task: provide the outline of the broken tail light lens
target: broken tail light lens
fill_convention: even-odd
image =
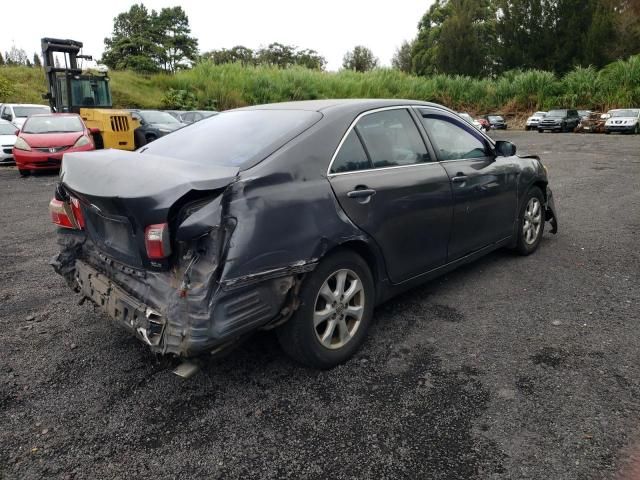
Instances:
[[[166,222],[162,224],[154,224],[150,225],[145,228],[145,243],[148,259],[162,259],[167,257],[171,254],[170,243],[169,226]]]
[[[63,228],[78,229],[84,229],[85,224],[78,200],[72,197],[69,202],[67,202],[54,198],[50,201],[49,208],[50,215],[53,223]]]
[[[66,207],[65,202],[58,200],[54,198],[50,201],[49,208],[50,215],[53,223],[61,227],[66,228],[75,229],[76,225],[72,218],[72,212]]]

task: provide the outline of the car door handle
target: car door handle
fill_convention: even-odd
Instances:
[[[454,183],[461,183],[465,182],[468,178],[467,176],[459,172],[450,180]]]
[[[365,189],[358,189],[348,192],[347,195],[350,198],[362,198],[369,197],[375,195],[376,191],[373,189],[363,188]]]

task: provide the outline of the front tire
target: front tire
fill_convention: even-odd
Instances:
[[[29,170],[22,169],[18,169],[18,171],[21,177],[28,177],[31,173],[31,171]]]
[[[545,220],[544,203],[545,203],[542,191],[537,187],[532,187],[527,194],[519,216],[518,225],[518,235],[516,249],[519,254],[526,256],[534,252],[538,247],[543,235]]]
[[[375,291],[372,274],[367,264],[360,256],[349,250],[340,250],[323,259],[315,270],[305,280],[299,293],[300,305],[290,320],[276,330],[279,342],[285,352],[296,361],[308,367],[322,369],[329,369],[346,361],[357,351],[364,341],[372,320],[375,297]]]

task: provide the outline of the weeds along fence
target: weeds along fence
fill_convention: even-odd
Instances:
[[[191,69],[172,74],[142,75],[127,71],[110,72],[114,106],[121,107],[161,108],[215,108],[221,110],[247,105],[285,101],[330,98],[400,98],[424,100],[444,104],[456,110],[477,113],[496,111],[515,114],[562,106],[603,110],[617,107],[640,106],[640,54],[625,60],[616,61],[599,70],[592,67],[576,67],[561,78],[550,72],[537,70],[509,71],[495,78],[478,79],[456,75],[439,75],[420,77],[385,68],[363,73],[350,71],[322,72],[299,67],[284,69],[265,66],[243,66],[239,64],[216,65],[202,62]],[[45,90],[44,75],[40,69],[24,67],[0,66],[0,102],[19,102],[42,103],[41,95]]]

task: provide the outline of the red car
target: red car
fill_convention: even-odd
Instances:
[[[91,133],[78,114],[44,114],[42,115],[34,115],[28,118],[19,132],[13,150],[14,159],[19,171],[22,176],[29,175],[32,170],[47,169],[60,169],[63,154],[71,152],[86,151],[95,149]]]

